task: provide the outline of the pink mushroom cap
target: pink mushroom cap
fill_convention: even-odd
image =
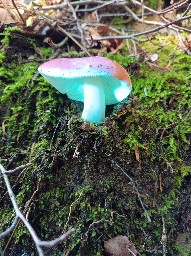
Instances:
[[[59,91],[59,92],[67,94],[69,98],[83,102],[84,100],[83,94],[84,78],[100,78],[102,82],[104,88],[106,105],[114,104],[119,102],[126,98],[130,93],[132,89],[131,81],[129,76],[127,72],[123,67],[107,58],[98,56],[94,57],[74,58],[61,58],[55,59],[48,61],[41,65],[38,69],[39,73]]]

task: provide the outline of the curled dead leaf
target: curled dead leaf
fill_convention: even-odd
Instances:
[[[85,23],[81,25],[84,32],[84,40],[85,40],[87,45],[86,46],[87,48],[91,48],[96,47],[100,48],[104,50],[108,50],[109,52],[114,53],[121,49],[123,45],[123,40],[121,39],[113,39],[103,40],[99,42],[98,43],[95,39],[99,37],[106,36],[110,36],[114,34],[113,30],[107,25],[98,24],[96,25],[89,25]]]

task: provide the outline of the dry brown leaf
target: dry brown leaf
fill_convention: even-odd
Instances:
[[[128,237],[124,236],[120,236],[104,241],[104,245],[105,251],[106,252],[108,256],[125,256],[140,255],[136,249],[135,248],[133,244],[129,241]]]
[[[138,162],[140,161],[139,149],[137,145],[135,145],[135,151],[134,149],[135,155],[135,157]]]
[[[0,23],[1,27],[3,25],[15,24],[19,25],[20,22],[22,22],[21,17],[24,13],[25,11],[26,5],[24,2],[24,0],[14,0],[15,6],[13,4],[12,0],[4,0],[2,1],[0,0]],[[20,12],[20,17],[19,15]]]
[[[117,52],[118,50],[122,48],[123,44],[123,40],[121,39],[113,39],[103,40],[99,43],[93,39],[104,36],[109,36],[113,35],[113,32],[109,25],[100,25],[102,24],[94,25],[89,25],[84,23],[82,26],[83,31],[84,29],[84,34],[85,40],[87,43],[86,47],[89,48],[97,47],[100,46],[100,48],[105,50],[106,49],[113,53]]]
[[[10,7],[14,7],[13,4],[12,0],[2,0],[4,1],[0,1],[0,7],[6,8]],[[18,8],[26,6],[26,3],[25,5],[24,0],[14,0],[14,2],[17,7]]]
[[[13,9],[13,10],[8,9],[0,8],[0,25],[14,24],[18,23],[20,21],[20,17],[18,15],[17,11]]]
[[[186,49],[187,50],[191,50],[191,35],[190,33],[187,37],[183,37],[182,43],[183,43]]]
[[[93,12],[89,14],[90,13],[85,14],[85,21],[88,25],[88,23],[98,22],[98,18],[97,11],[95,11]]]

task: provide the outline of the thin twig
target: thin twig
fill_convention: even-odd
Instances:
[[[44,247],[51,248],[56,246],[60,243],[65,240],[73,233],[74,233],[75,229],[74,228],[69,230],[68,231],[59,237],[53,240],[49,241],[41,241],[39,242],[39,246]]]
[[[168,7],[158,13],[162,14],[172,11],[180,9],[181,7],[189,2],[189,0],[181,0],[178,2],[176,2],[172,4]]]
[[[12,170],[6,171],[4,172],[7,174],[12,174],[22,170],[32,165],[30,164],[32,163],[28,163],[24,165],[22,165]]]
[[[84,46],[81,45],[71,34],[61,27],[62,26],[57,25],[58,29],[65,34],[71,39],[72,39],[75,44],[76,42],[76,46],[77,44],[88,56],[92,56],[91,55]]]
[[[129,14],[133,17],[133,19],[137,21],[145,24],[154,25],[160,26],[165,25],[165,23],[154,21],[149,21],[144,19],[143,21],[143,18],[139,18],[128,6],[126,6],[124,7]]]
[[[138,198],[144,211],[146,215],[148,223],[149,222],[151,222],[151,219],[142,201],[141,196],[136,186],[134,181],[133,180],[123,169],[116,161],[112,160],[111,162],[116,165],[118,169],[120,169],[123,173],[130,181],[133,187],[136,191],[138,196]]]
[[[44,42],[48,44],[53,48],[57,49],[65,45],[68,40],[68,37],[65,37],[61,42],[56,44],[57,43],[54,43],[50,37],[46,37],[43,42]]]
[[[167,236],[166,232],[165,221],[164,217],[162,217],[162,221],[163,227],[162,236],[161,240],[163,249],[163,256],[166,256],[167,240]]]
[[[10,198],[12,203],[17,217],[19,217],[27,228],[32,237],[35,244],[38,252],[40,256],[43,256],[44,254],[40,246],[39,245],[39,241],[40,241],[35,231],[29,223],[25,218],[21,211],[20,210],[17,204],[16,199],[16,198],[13,192],[7,175],[6,172],[5,168],[0,164],[0,169],[3,175],[4,179],[8,192]]]
[[[127,250],[134,256],[138,255],[134,253],[131,249],[127,247]]]
[[[144,10],[144,5],[143,0],[141,0],[141,18],[144,23],[144,16],[145,18],[144,12],[145,8]]]
[[[188,12],[189,12],[191,7],[191,3],[190,3],[187,8],[182,15],[183,18]]]
[[[140,2],[135,0],[131,0],[132,3],[141,7],[144,7],[144,9],[149,11],[155,14],[160,15],[164,14],[173,10],[178,9],[184,5],[184,4],[188,3],[189,0],[182,0],[168,7],[161,11],[157,11],[147,6],[141,4],[143,3]]]
[[[28,230],[35,244],[39,256],[44,256],[44,253],[41,247],[52,247],[56,245],[67,238],[67,237],[75,231],[75,229],[71,229],[67,232],[59,237],[53,240],[47,241],[41,241],[37,235],[35,231],[31,225],[26,219],[24,215],[19,208],[18,204],[17,203],[16,198],[14,194],[10,183],[8,178],[6,169],[0,164],[0,170],[2,174],[6,185],[10,200],[11,200],[14,210],[16,214],[16,218],[17,218],[21,219],[25,226]],[[14,225],[12,223],[11,228],[12,229]],[[15,225],[16,221],[16,219],[14,223]]]
[[[166,9],[162,11],[158,11],[154,10],[153,9],[146,6],[140,3],[139,1],[131,0],[135,5],[139,5],[142,8],[149,11],[155,15],[156,15],[161,18],[161,19],[167,23],[168,23],[169,20],[164,17],[163,14],[164,14],[179,8],[183,6],[184,4],[188,2],[188,0],[184,1],[182,1],[182,0],[177,3],[173,4],[173,8],[171,5],[170,9]],[[182,30],[184,31],[191,32],[190,30],[182,27],[180,27],[174,24],[174,26],[170,27],[172,29],[176,31]],[[155,23],[156,22],[150,21],[148,21],[144,20],[144,23],[149,24]],[[174,20],[174,23],[178,22],[180,20]],[[136,15],[137,14],[134,14],[134,19]],[[130,12],[132,12],[131,8],[130,10],[129,8]],[[140,22],[142,21],[135,19]],[[127,6],[124,7],[127,9]],[[157,26],[157,23],[156,24]]]
[[[25,22],[23,18],[16,5],[14,1],[15,0],[12,0],[12,3],[18,14],[24,25],[25,25]]]
[[[106,1],[97,1],[86,0],[82,1],[77,1],[71,2],[69,3],[73,6],[77,6],[77,5],[81,6],[82,5],[93,4],[102,5],[106,4]],[[41,7],[40,10],[58,9],[62,9],[66,7],[67,5],[67,3],[63,3],[63,4],[52,5],[46,6]],[[119,1],[109,1],[110,3],[110,5],[122,5],[126,2],[122,0],[117,0]]]
[[[86,9],[88,8],[76,10],[79,12],[93,12],[106,6],[114,4],[123,5],[125,4],[125,1],[121,1],[117,2],[116,0],[111,0],[113,1],[106,2],[101,5],[91,8]]]
[[[19,218],[17,217],[19,216],[16,216],[13,222],[10,227],[7,228],[7,230],[1,233],[0,234],[0,240],[8,235],[12,232],[16,225]]]
[[[31,197],[28,202],[27,202],[24,210],[23,212],[24,216],[30,206],[34,197],[38,191],[39,189],[39,182],[37,183],[37,187],[36,189],[33,193]],[[20,223],[21,220],[19,218],[12,233],[6,245],[4,251],[4,255],[7,250],[10,243],[17,228]],[[13,248],[12,251],[14,248],[13,246]]]
[[[81,41],[82,43],[83,35],[83,31],[78,20],[75,9],[74,8],[68,0],[65,0],[66,4],[67,3],[71,10],[73,15],[74,20],[76,23],[78,29],[81,35]]]
[[[67,221],[64,227],[64,230],[66,228],[69,222],[72,210],[73,205],[81,198],[83,192],[81,192],[78,198],[73,202],[72,203],[70,206],[68,217]]]
[[[89,233],[94,227],[95,226],[100,223],[102,222],[111,224],[112,222],[112,221],[104,219],[103,217],[102,219],[101,219],[97,221],[92,222],[89,226],[87,232],[86,231],[85,235],[83,239],[87,238]]]
[[[179,19],[169,22],[156,28],[152,29],[137,33],[131,35],[117,36],[112,36],[98,37],[93,39],[96,41],[98,41],[112,39],[133,39],[133,40],[137,37],[139,36],[153,33],[170,26],[180,21],[187,20],[185,19],[190,19],[191,17],[191,15],[188,16],[179,18]]]

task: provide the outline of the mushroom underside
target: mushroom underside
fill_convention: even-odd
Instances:
[[[127,83],[126,81],[123,81],[111,76],[83,77],[73,78],[53,76],[43,74],[44,78],[56,88],[60,92],[67,95],[70,98],[74,100],[84,102],[84,109],[82,114],[82,118],[86,121],[95,122],[103,122],[105,117],[105,111],[106,105],[109,105],[119,103],[129,95],[131,91],[131,87]]]

